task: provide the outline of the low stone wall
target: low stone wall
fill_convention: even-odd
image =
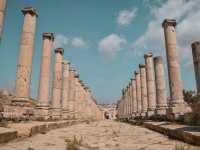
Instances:
[[[80,123],[86,122],[85,121],[75,120],[68,120],[66,121],[48,122],[40,122],[36,121],[20,123],[12,123],[8,124],[8,128],[0,127],[0,143],[3,143],[8,142],[14,139],[19,138],[24,138],[29,137],[35,135],[39,133],[44,134],[49,131],[55,129],[62,128],[73,125]]]
[[[143,125],[147,128],[158,132],[168,136],[171,138],[177,139],[183,141],[187,143],[196,145],[200,146],[200,127],[198,126],[188,126],[175,124],[167,122],[158,122],[160,123],[154,122],[144,122]]]
[[[0,143],[4,143],[17,138],[17,131],[13,129],[3,128],[5,127],[0,127]]]

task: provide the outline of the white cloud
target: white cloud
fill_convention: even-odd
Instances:
[[[122,45],[126,44],[127,43],[126,39],[118,35],[113,33],[114,34],[111,34],[107,36],[100,41],[98,45],[99,50],[103,57],[105,61],[109,61],[114,59],[118,51],[120,51],[122,49]]]
[[[166,18],[171,18],[176,19],[178,23],[177,28],[177,39],[178,43],[177,47],[181,52],[182,60],[187,61],[191,61],[191,46],[190,48],[191,43],[195,40],[199,40],[200,38],[199,33],[200,35],[200,26],[199,22],[200,14],[200,9],[199,0],[187,1],[189,0],[168,0],[160,6],[156,6],[152,8],[151,15],[152,15],[154,19],[148,23],[147,31],[134,42],[133,42],[132,46],[134,50],[140,49],[142,48],[147,49],[164,49],[164,35],[163,30],[161,26],[162,21]]]
[[[54,42],[54,47],[53,45],[54,48],[63,47],[68,44],[69,40],[68,37],[64,36],[66,35],[59,34],[57,35],[56,36]]]
[[[117,19],[117,23],[121,26],[126,26],[130,24],[131,24],[131,23],[136,16],[137,10],[137,8],[135,8],[131,10],[121,10],[118,15]]]
[[[80,37],[76,37],[72,39],[71,42],[72,46],[78,48],[83,48],[87,46],[85,41],[81,38]]]
[[[83,48],[87,47],[87,45],[85,41],[84,42],[83,38],[79,37],[69,37],[65,35],[61,34],[57,34],[59,35],[56,35],[53,46],[54,48],[63,47],[67,45],[77,48]]]

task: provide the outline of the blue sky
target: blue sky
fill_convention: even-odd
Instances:
[[[31,93],[32,97],[36,98],[37,96],[39,77],[42,35],[43,32],[52,32],[56,34],[55,47],[62,46],[65,50],[64,58],[71,62],[79,73],[81,78],[91,89],[93,94],[101,104],[103,102],[109,103],[117,100],[121,94],[121,89],[127,85],[134,71],[138,69],[138,63],[144,63],[143,54],[150,50],[156,55],[161,54],[165,58],[164,38],[161,24],[164,18],[174,18],[178,20],[177,33],[177,37],[178,43],[177,47],[180,53],[181,66],[183,85],[185,89],[195,89],[195,80],[192,62],[192,57],[190,45],[194,40],[200,40],[200,25],[199,21],[200,15],[200,10],[198,0],[190,1],[186,0],[122,0],[48,0],[8,0],[5,20],[3,37],[1,42],[0,49],[1,53],[0,58],[0,66],[1,70],[0,77],[0,88],[14,91],[15,81],[16,65],[18,57],[20,39],[23,22],[23,15],[19,10],[25,6],[31,6],[36,8],[39,16],[37,21],[37,29],[33,62]],[[167,70],[166,72],[166,81],[167,79]]]

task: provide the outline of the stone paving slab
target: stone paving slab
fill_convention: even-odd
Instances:
[[[18,137],[29,137],[38,133],[44,133],[50,130],[51,130],[64,127],[79,123],[80,122],[82,121],[71,120],[67,120],[69,121],[65,121],[49,122],[43,122],[35,121],[20,123],[12,123],[7,126],[10,128],[15,129],[18,133]]]
[[[158,122],[148,121],[143,123],[145,127],[155,131],[159,132],[172,138],[173,138],[184,141],[184,142],[197,145],[200,146],[200,126],[193,126],[181,125],[168,122]]]
[[[13,129],[6,128],[2,127],[0,127],[0,143],[4,143],[17,138],[17,131]]]

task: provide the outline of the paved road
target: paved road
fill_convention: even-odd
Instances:
[[[11,142],[0,146],[0,150],[31,150],[30,147],[33,150],[66,150],[67,145],[66,141],[69,143],[74,140],[74,135],[78,141],[81,141],[80,146],[82,150],[175,150],[175,146],[181,147],[185,147],[185,150],[200,150],[200,147],[195,147],[175,140],[171,140],[164,136],[160,134],[150,130],[136,126],[133,126],[128,124],[111,121],[102,121],[100,122],[95,122],[87,124],[83,124],[75,125],[70,127],[54,130],[49,132],[45,134],[39,134],[29,138],[17,140]]]

